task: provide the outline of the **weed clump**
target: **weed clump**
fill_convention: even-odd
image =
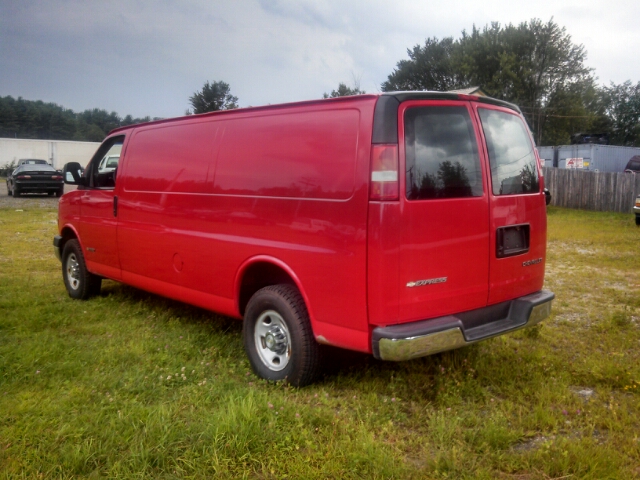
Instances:
[[[618,310],[612,313],[610,320],[612,326],[620,328],[625,328],[632,324],[632,316],[630,311],[628,307],[623,308],[625,309]]]

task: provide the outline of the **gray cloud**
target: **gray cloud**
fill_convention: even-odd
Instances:
[[[584,43],[589,53],[588,65],[594,67],[602,83],[640,80],[640,64],[632,61],[640,36],[634,24],[640,10],[636,2],[598,0],[587,5],[545,1],[524,5],[506,0],[466,1],[442,3],[401,0],[342,1],[332,0],[185,0],[181,1],[123,0],[95,1],[77,0],[0,0],[0,94],[52,101],[77,110],[97,107],[137,116],[180,116],[188,106],[188,98],[208,80],[225,80],[244,106],[319,98],[342,82],[351,83],[354,77],[360,79],[361,88],[374,93],[408,49],[430,37],[459,36],[461,31],[493,21],[517,23],[536,17],[546,20],[552,17],[567,29],[577,43]]]

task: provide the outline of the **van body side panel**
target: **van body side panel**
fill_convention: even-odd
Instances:
[[[212,239],[211,245],[217,259],[216,274],[210,281],[211,293],[232,298],[232,278],[245,260],[255,255],[273,256],[283,262],[294,272],[305,289],[314,333],[321,332],[325,343],[361,350],[369,351],[366,299],[366,239],[369,155],[374,98],[367,102],[344,103],[342,109],[330,104],[312,109],[288,109],[257,117],[237,118],[225,121],[225,131],[217,158],[213,198],[217,206],[201,221],[201,230]],[[323,324],[339,326],[343,329],[322,328]]]
[[[123,272],[122,278],[122,282],[140,289],[179,301],[210,310],[232,317],[241,318],[236,312],[234,302],[230,299],[195,291],[185,289],[177,285],[159,281],[149,277],[125,272]]]
[[[368,288],[369,322],[373,325],[385,325],[394,324],[399,321],[399,299],[400,233],[400,203],[396,202],[370,202],[369,209],[369,225],[367,238],[368,244]]]
[[[203,117],[198,125],[185,120],[176,124],[161,124],[137,129],[123,165],[124,189],[120,203],[120,225],[119,238],[125,281],[136,286],[239,318],[233,282],[246,259],[259,255],[276,258],[289,267],[304,287],[314,333],[321,336],[324,343],[370,352],[366,297],[366,239],[369,162],[373,109],[376,97],[367,100],[347,101],[319,106],[275,109],[270,111]],[[164,164],[158,168],[162,173],[151,172],[155,164]]]
[[[324,322],[317,322],[314,326],[314,333],[317,342],[323,344],[371,354],[372,352],[371,337],[368,331],[355,330],[351,327],[338,325]]]
[[[179,286],[179,272],[173,267],[173,260],[178,244],[177,239],[173,235],[165,214],[166,208],[171,208],[169,200],[170,194],[164,194],[153,192],[129,192],[124,193],[119,199],[119,218],[118,241],[124,277],[127,273],[169,284]]]
[[[199,122],[188,121],[178,124],[155,125],[136,129],[123,162],[123,189],[119,199],[119,213],[118,244],[123,272],[141,277],[146,277],[165,284],[179,286],[183,284],[184,252],[193,248],[188,242],[190,235],[184,232],[198,231],[200,219],[193,211],[208,210],[207,181],[217,130],[216,122],[199,120]]]
[[[263,115],[225,120],[225,131],[216,166],[214,193],[219,194],[269,197],[335,200],[348,200],[354,192],[355,157],[358,144],[359,110],[352,108],[336,109],[332,106],[308,111],[281,111]]]

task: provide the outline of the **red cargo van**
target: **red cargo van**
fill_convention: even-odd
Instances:
[[[449,93],[405,92],[349,97],[210,113],[120,128],[110,133],[80,177],[80,164],[65,165],[78,189],[63,196],[59,205],[59,234],[53,242],[61,262],[64,282],[71,298],[85,299],[98,292],[104,277],[239,319],[244,318],[243,341],[254,371],[263,378],[303,385],[311,382],[319,371],[320,343],[365,352],[385,360],[404,360],[456,348],[536,323],[549,315],[553,293],[542,290],[546,247],[546,212],[542,173],[529,130],[517,107],[494,99]],[[117,168],[102,168],[104,158],[118,159]]]

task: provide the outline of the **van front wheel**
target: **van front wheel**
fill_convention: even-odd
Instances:
[[[294,386],[302,386],[312,383],[319,373],[320,359],[320,349],[313,335],[306,306],[300,292],[291,285],[282,284],[265,287],[255,293],[251,298],[247,306],[244,318],[243,331],[244,346],[254,372],[262,378],[273,381],[285,381]]]
[[[70,240],[65,243],[62,256],[62,271],[64,283],[70,297],[76,299],[80,299],[84,300],[96,295],[100,292],[102,278],[93,274],[87,270],[84,258],[79,244],[77,240]]]

